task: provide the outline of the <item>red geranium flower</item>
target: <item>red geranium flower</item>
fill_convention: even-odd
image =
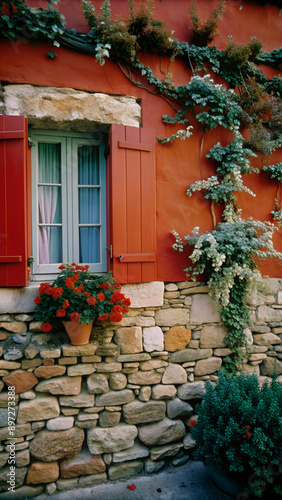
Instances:
[[[87,298],[87,303],[90,305],[94,305],[98,302],[97,301],[96,297],[91,297]]]
[[[109,315],[110,314],[106,313],[98,317],[98,320],[101,321],[106,321],[108,319]]]
[[[41,329],[44,332],[49,332],[52,328],[51,324],[47,322],[43,323],[42,322]]]
[[[90,293],[86,291],[84,291],[83,294],[84,296],[89,297],[90,297]]]
[[[67,288],[71,289],[74,288],[74,281],[72,277],[68,277],[67,279],[66,277],[65,283]]]
[[[105,300],[105,296],[103,292],[102,292],[98,294],[97,297],[100,301],[104,301]]]
[[[46,291],[46,288],[47,290],[50,286],[50,283],[41,283],[39,287],[39,293],[42,295],[44,295]]]
[[[63,306],[62,307],[66,309],[66,308],[70,307],[70,304],[68,299],[65,299],[63,303]]]
[[[56,314],[57,317],[64,317],[66,314],[66,310],[63,308],[59,308],[61,309],[57,309]]]
[[[70,314],[70,320],[73,321],[79,320],[80,315],[79,314],[78,312],[74,312]]]
[[[41,300],[41,297],[40,296],[36,296],[35,300],[34,298],[34,302],[36,305],[40,304]]]
[[[249,425],[245,425],[245,429],[248,430],[252,429],[251,428],[251,426]]]
[[[189,427],[194,427],[196,424],[196,419],[190,419]]]
[[[73,290],[74,293],[79,294],[83,291],[82,290],[81,287],[74,287]]]
[[[46,295],[53,295],[53,288],[49,286],[45,291]]]
[[[62,263],[59,267],[60,271],[61,270],[67,269],[66,268]]]
[[[72,277],[74,281],[78,281],[79,279],[79,277],[78,273],[73,274],[73,277]]]
[[[136,488],[135,484],[132,483],[131,485],[127,485],[127,488],[131,490],[135,490]]]
[[[59,298],[63,293],[63,288],[61,287],[55,287],[53,288],[53,292],[52,294],[54,298]]]

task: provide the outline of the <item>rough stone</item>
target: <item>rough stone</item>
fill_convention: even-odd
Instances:
[[[199,294],[193,296],[191,308],[191,318],[190,320],[191,324],[215,323],[221,323],[221,318],[210,296],[206,295]]]
[[[160,326],[164,326],[168,327],[186,325],[189,323],[190,319],[189,310],[182,308],[169,308],[167,309],[160,309],[156,311],[155,319],[156,325]],[[160,350],[162,349],[157,349]]]
[[[41,122],[44,118],[44,125],[49,129],[60,129],[62,122],[71,126],[71,130],[79,130],[82,122],[85,130],[93,131],[93,125],[99,123],[104,124],[115,123],[139,127],[141,118],[141,108],[134,97],[120,96],[112,96],[107,94],[86,92],[70,88],[44,87],[35,87],[31,85],[26,84],[22,85],[6,85],[4,100],[7,114],[14,114],[25,115],[28,119],[31,126],[38,128],[42,128]]]
[[[159,471],[164,467],[165,463],[165,461],[154,461],[150,459],[148,459],[145,463],[145,471],[148,475],[149,474],[155,473]]]
[[[262,305],[258,307],[257,312],[257,317],[258,321],[269,322],[280,322],[281,324],[282,318],[282,309],[275,309],[271,307],[264,305]]]
[[[95,455],[99,455],[103,453],[108,453],[117,452],[128,448],[132,448],[134,444],[134,440],[138,433],[136,426],[132,425],[122,424],[118,424],[120,425],[110,428],[97,428],[88,430],[87,439],[88,447],[91,454]]]
[[[121,390],[125,388],[127,384],[127,377],[122,373],[112,373],[109,378],[109,384],[111,389],[114,390]]]
[[[155,423],[145,425],[139,428],[138,435],[140,440],[146,445],[152,446],[155,445],[161,445],[181,439],[185,436],[185,427],[184,423],[180,420],[172,420],[166,417],[162,421]]]
[[[185,418],[191,416],[193,413],[193,408],[190,404],[183,401],[177,397],[170,401],[167,401],[166,406],[167,404],[167,415],[170,419],[179,418]]]
[[[0,472],[0,491],[7,490],[10,486],[8,482],[7,481],[8,475],[10,472],[10,465],[8,466],[3,468]],[[15,473],[15,487],[16,489],[23,485],[27,471],[27,467],[24,467],[20,468],[16,468]],[[11,498],[14,498],[14,494],[12,491],[12,494]],[[1,494],[1,500],[4,495]]]
[[[92,487],[92,486],[106,482],[107,482],[107,474],[105,473],[100,473],[98,474],[93,474],[79,477],[78,483],[79,487],[83,488],[88,487]]]
[[[187,383],[180,386],[179,386],[177,391],[178,393],[178,397],[183,400],[189,400],[201,398],[202,399],[205,394],[205,383],[202,381],[195,381],[197,382]]]
[[[71,416],[67,417],[59,417],[48,420],[46,424],[47,429],[51,431],[59,431],[69,429],[73,426],[74,422],[74,418]]]
[[[262,376],[263,376],[273,377],[275,371],[277,375],[281,375],[282,373],[282,361],[279,361],[281,360],[270,357],[266,357],[268,358],[264,359],[260,366],[260,372]]]
[[[128,403],[134,399],[135,397],[133,391],[129,389],[123,389],[125,390],[118,391],[114,391],[110,390],[106,393],[99,395],[96,396],[96,406],[113,406],[122,405]]]
[[[38,432],[30,444],[30,451],[31,455],[45,462],[50,462],[64,458],[72,457],[78,454],[81,450],[84,439],[84,432],[81,428],[73,427],[71,429],[60,431],[53,431],[43,430]]]
[[[146,361],[151,359],[151,356],[147,353],[142,353],[138,354],[135,354],[121,355],[117,357],[117,361],[125,363],[126,362],[137,362]]]
[[[5,393],[0,393],[0,408],[6,408],[11,405],[8,404],[8,394],[7,392]],[[17,394],[15,394],[15,400],[14,398],[15,405],[17,405],[19,400],[19,395]]]
[[[27,423],[23,424],[16,424],[13,433],[13,439],[14,439],[25,436],[29,434],[31,434],[31,427],[30,423]],[[8,427],[5,427],[0,429],[0,441],[2,441],[6,440],[10,438],[10,433]]]
[[[40,396],[35,399],[26,401],[21,401],[19,405],[19,409],[17,421],[18,424],[25,423],[38,420],[44,415],[44,419],[49,419],[54,417],[58,417],[60,413],[60,408],[58,403],[57,398],[50,396]]]
[[[164,347],[166,351],[173,352],[178,351],[183,349],[187,346],[191,339],[191,330],[186,328],[183,326],[174,326],[168,330],[165,334],[164,341]]]
[[[98,364],[96,370],[97,372],[110,373],[115,372],[119,372],[122,370],[122,366],[121,363],[117,362],[102,362]]]
[[[184,449],[189,449],[194,448],[196,444],[195,439],[194,441],[189,432],[185,437],[183,441],[184,447]]]
[[[83,449],[81,452],[74,457],[62,461],[60,465],[60,474],[62,478],[71,478],[86,475],[93,474],[97,474],[105,471],[106,467],[104,461],[100,455],[92,455],[87,449]]]
[[[88,377],[87,378],[86,382],[89,393],[94,394],[101,394],[106,393],[109,389],[108,380],[104,375],[100,374],[93,374]]]
[[[143,458],[149,456],[150,452],[148,448],[144,446],[137,443],[131,448],[123,451],[113,453],[113,461],[114,463],[118,463],[133,460],[135,460],[139,458]]]
[[[21,363],[12,361],[0,360],[0,369],[15,370],[19,369],[21,367]]]
[[[256,334],[253,336],[254,340],[254,344],[259,345],[267,346],[270,347],[273,345],[277,344],[281,344],[281,340],[279,336],[269,332],[270,333],[260,334]]]
[[[163,305],[164,283],[162,282],[147,282],[149,283],[129,284],[123,285],[122,290],[126,297],[130,298],[131,302],[131,308],[150,307],[158,307]]]
[[[24,334],[27,332],[27,328],[25,323],[23,322],[17,322],[13,321],[15,322],[0,322],[0,328],[3,328],[8,331],[17,334]]]
[[[227,333],[226,329],[222,326],[216,325],[204,325],[201,331],[200,344],[200,348],[221,348],[226,347],[226,344],[224,340],[226,337]]]
[[[143,362],[141,362],[139,366],[142,371],[148,371],[160,368],[165,367],[169,364],[167,362],[160,359],[151,359],[151,360]]]
[[[10,500],[8,499],[17,500],[23,500],[23,499],[35,497],[43,493],[44,487],[45,486],[31,486],[25,485],[20,487],[13,491],[11,495],[10,492],[4,493],[1,494],[1,500]]]
[[[102,427],[113,427],[119,424],[121,417],[121,413],[117,411],[114,412],[105,410],[99,414],[99,425]]]
[[[150,386],[142,386],[141,388],[140,386],[139,394],[138,396],[139,400],[146,402],[150,400],[152,390]]]
[[[142,471],[143,467],[143,463],[142,461],[134,460],[136,461],[122,463],[122,464],[115,465],[111,465],[109,468],[108,473],[110,481],[111,480],[115,480],[121,478],[139,474]]]
[[[27,484],[32,484],[49,483],[58,479],[59,475],[59,467],[57,461],[47,463],[43,462],[33,462],[30,466],[28,470],[26,481]]]
[[[45,348],[41,348],[40,351],[40,356],[45,359],[50,359],[59,358],[61,355],[61,349],[59,348],[49,349]]]
[[[16,454],[15,463],[16,461],[16,467],[24,467],[30,464],[30,453],[28,449],[26,449],[24,450],[18,451]]]
[[[56,365],[52,366],[39,366],[39,367],[35,369],[34,373],[36,377],[41,378],[48,379],[54,377],[63,376],[66,371],[66,367],[64,366],[59,365]]]
[[[87,363],[89,364],[77,364],[73,366],[69,366],[67,372],[67,373],[69,377],[78,376],[88,375],[93,373],[96,369],[96,367],[91,363]]]
[[[160,327],[156,326],[152,327],[146,328],[143,328],[143,341],[144,351],[148,352],[157,351],[162,351],[164,347],[163,334],[163,333]]]
[[[218,371],[220,368],[222,364],[222,359],[218,357],[210,357],[210,358],[202,360],[197,361],[196,363],[194,372],[195,376],[201,376],[213,373]]]
[[[60,405],[63,406],[70,406],[76,408],[78,408],[93,407],[95,399],[93,394],[89,394],[86,390],[82,390],[79,395],[70,396],[72,395],[66,396],[61,396],[60,399]]]
[[[9,453],[5,452],[1,453],[0,454],[0,469],[2,469],[6,464],[10,455]]]
[[[154,461],[163,459],[167,457],[175,456],[183,446],[183,443],[171,443],[173,444],[162,445],[164,446],[153,447],[151,448],[150,459]]]
[[[14,386],[15,390],[14,388],[15,393],[22,393],[27,391],[33,387],[38,383],[38,379],[35,377],[33,373],[24,371],[25,370],[16,370],[11,373],[7,376],[2,378],[4,379],[3,380],[7,386]]]
[[[73,489],[76,489],[78,485],[78,478],[73,478],[71,479],[58,479],[56,483],[58,491],[69,491]],[[92,476],[87,476],[88,478],[93,476],[91,475]]]
[[[28,311],[32,312],[35,308],[35,303],[33,302],[35,298],[38,293],[38,284],[36,285],[31,285],[27,287],[13,288],[0,288],[0,313],[20,313],[23,311]]]
[[[97,349],[96,354],[100,356],[104,356],[115,357],[119,355],[120,353],[120,349],[116,344],[110,343],[106,345],[104,345],[98,346]]]
[[[79,395],[81,390],[81,377],[72,377],[70,378],[66,376],[64,377],[52,378],[49,382],[49,380],[40,381],[36,388],[36,392],[46,392],[50,393],[54,395]]]
[[[97,346],[93,344],[89,343],[90,344],[78,346],[70,345],[63,345],[62,348],[63,356],[68,356],[73,357],[80,356],[78,357],[89,355],[94,355],[97,349]]]
[[[137,400],[123,406],[123,414],[125,422],[129,424],[135,424],[152,422],[161,420],[165,418],[165,414],[166,406],[165,402],[160,401],[156,401],[142,402]]]
[[[190,361],[195,361],[200,359],[204,359],[208,358],[212,356],[212,349],[192,349],[188,348],[171,354],[170,353],[169,360],[172,363],[182,363]]]
[[[165,385],[159,384],[161,385],[157,385],[153,386],[152,391],[152,399],[157,400],[169,400],[174,398],[177,392],[177,390],[174,385]]]
[[[138,372],[128,374],[128,382],[132,384],[142,385],[146,385],[151,384],[151,385],[160,383],[162,376],[162,374],[152,370],[153,371],[136,371]]]
[[[115,336],[115,341],[120,348],[122,354],[138,353],[142,352],[142,329],[139,325],[135,327],[134,326],[130,327],[121,328],[117,329]]]
[[[165,370],[162,379],[162,384],[182,384],[187,382],[187,372],[182,366],[174,364],[176,365],[170,364]]]

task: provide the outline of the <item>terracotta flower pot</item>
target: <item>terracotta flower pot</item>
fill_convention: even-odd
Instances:
[[[72,345],[84,345],[89,343],[89,340],[93,324],[92,320],[90,324],[83,323],[81,325],[78,320],[74,321],[63,321],[64,326],[69,337]]]

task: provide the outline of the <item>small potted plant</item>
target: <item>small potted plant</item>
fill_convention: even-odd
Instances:
[[[202,461],[207,467],[216,484],[227,493],[235,496],[237,500],[245,500],[253,498],[281,498],[282,492],[282,384],[275,380],[266,380],[261,387],[257,375],[248,375],[226,376],[220,374],[217,383],[206,382],[206,392],[201,404],[197,408],[198,418],[190,422],[192,436],[196,443],[195,458]]]
[[[130,299],[125,297],[121,291],[121,287],[115,280],[110,273],[100,276],[98,276],[91,272],[88,265],[81,266],[73,263],[71,264],[61,264],[59,267],[60,273],[56,279],[52,284],[45,282],[40,284],[39,289],[39,294],[34,300],[36,306],[33,318],[37,321],[42,321],[41,329],[45,332],[51,331],[53,321],[58,319],[62,321],[73,345],[80,345],[88,343],[93,324],[96,320],[100,322],[110,321],[115,322],[120,322],[127,311],[130,304]],[[81,331],[86,335],[80,338]]]

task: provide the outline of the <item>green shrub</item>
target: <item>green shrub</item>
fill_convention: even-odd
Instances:
[[[206,382],[206,393],[201,405],[197,407],[198,417],[195,425],[191,431],[196,443],[195,458],[202,461],[206,464],[212,464],[229,473],[243,475],[246,483],[246,493],[260,498],[263,494],[282,494],[279,489],[282,479],[282,385],[275,380],[267,381],[260,387],[259,380],[256,375],[223,376],[221,373],[217,382],[214,386],[210,381]]]

